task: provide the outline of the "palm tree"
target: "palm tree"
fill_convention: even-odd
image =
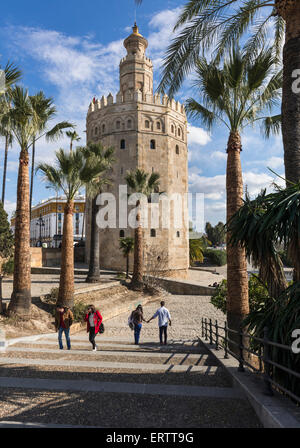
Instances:
[[[266,190],[264,190],[252,202],[247,194],[243,205],[231,219],[227,225],[231,235],[231,245],[240,245],[245,248],[247,256],[254,266],[259,268],[259,276],[261,280],[268,288],[269,297],[277,299],[288,286],[283,269],[283,264],[276,249],[277,240],[277,236],[272,230],[266,231],[263,227],[266,217],[270,211],[270,198],[266,194]]]
[[[240,155],[242,148],[241,133],[246,126],[256,121],[265,119],[263,113],[274,105],[279,98],[282,78],[281,72],[274,72],[274,58],[270,50],[263,51],[252,61],[238,50],[233,50],[229,58],[225,60],[222,68],[215,62],[208,63],[205,58],[198,59],[196,68],[197,78],[195,85],[199,90],[201,98],[201,103],[191,98],[187,100],[187,110],[190,116],[198,118],[210,128],[216,123],[223,124],[228,129],[229,135],[227,146],[227,166],[226,181],[227,203],[227,223],[242,205],[243,185]],[[245,251],[243,247],[230,245],[230,233],[227,233],[227,269],[228,291],[227,309],[228,325],[235,330],[239,329],[243,320],[249,312],[248,293],[248,278]]]
[[[73,131],[67,131],[66,134],[68,138],[69,136],[70,140],[70,152],[72,152],[73,148],[73,142],[75,141],[79,142],[81,139],[75,130]]]
[[[87,283],[95,283],[100,282],[100,240],[99,229],[96,221],[99,208],[97,201],[98,196],[101,192],[104,186],[111,184],[110,180],[107,176],[107,172],[110,171],[115,160],[113,156],[115,152],[113,148],[104,149],[101,143],[90,143],[85,147],[81,148],[90,164],[99,164],[102,168],[101,172],[97,178],[92,182],[89,181],[86,189],[87,195],[92,200],[91,223],[91,234],[90,248],[89,271],[86,280]]]
[[[32,157],[31,172],[30,195],[30,217],[31,215],[32,205],[33,191],[35,168],[36,140],[40,134],[44,132],[50,120],[53,119],[57,112],[55,107],[53,104],[53,98],[46,98],[43,92],[41,91],[35,95],[29,97],[34,113],[34,118],[36,122],[37,134],[34,136],[32,144]],[[51,137],[57,138],[62,136],[61,129],[67,127],[72,127],[71,123],[69,126],[67,124],[63,128],[60,128],[56,134]]]
[[[129,276],[129,258],[130,254],[134,251],[134,238],[130,237],[122,237],[124,238],[120,238],[120,250],[122,251],[123,255],[126,259],[126,277],[128,280]]]
[[[204,248],[204,244],[202,239],[189,239],[189,252],[190,264],[191,266],[193,262],[197,261],[201,263],[203,262],[204,257],[203,252]]]
[[[103,167],[98,163],[89,163],[84,154],[81,148],[77,148],[74,152],[68,153],[61,149],[56,152],[56,166],[52,166],[48,164],[39,164],[36,170],[43,173],[44,179],[50,187],[63,192],[66,198],[66,204],[64,210],[63,232],[61,258],[61,268],[59,290],[57,304],[72,308],[74,303],[74,245],[73,224],[74,202],[75,196],[82,187],[88,184],[88,179],[92,183],[101,173]]]
[[[38,121],[36,116],[36,112],[33,110],[28,91],[16,85],[11,91],[11,106],[2,117],[2,122],[4,126],[11,122],[11,131],[20,148],[17,195],[15,234],[14,271],[14,275],[13,290],[9,307],[9,312],[28,316],[30,312],[31,300],[31,280],[30,276],[31,272],[30,234],[29,181],[29,150],[35,137],[39,131]],[[48,132],[41,134],[38,138],[45,136],[50,139],[59,133],[66,126],[65,122],[58,124]]]
[[[144,271],[143,256],[143,232],[141,218],[141,212],[142,202],[139,198],[136,203],[137,208],[135,233],[134,250],[134,264],[133,275],[131,283],[131,287],[136,290],[140,290],[143,289],[143,275]],[[150,175],[143,170],[139,169],[135,169],[137,170],[128,172],[125,178],[126,182],[132,193],[144,195],[147,197],[157,190],[159,187],[159,182],[160,176],[158,173],[154,172]]]
[[[8,151],[10,145],[11,147],[13,140],[13,135],[11,131],[10,121],[8,119],[5,124],[1,122],[2,117],[6,114],[10,107],[10,94],[12,86],[21,79],[21,71],[11,63],[7,63],[7,64],[4,70],[6,84],[4,92],[0,92],[1,101],[0,102],[0,133],[5,139],[4,163],[3,168],[2,196],[2,204],[4,205],[5,197],[6,179],[7,171]]]
[[[171,97],[178,90],[187,74],[192,70],[199,55],[209,50],[213,51],[213,56],[218,60],[231,50],[233,45],[243,36],[250,36],[247,45],[247,51],[249,55],[256,53],[258,48],[262,46],[267,39],[272,42],[275,54],[283,57],[282,123],[282,128],[284,151],[285,172],[287,181],[296,182],[300,179],[300,116],[298,112],[300,108],[300,98],[298,86],[298,72],[300,65],[300,39],[299,35],[300,23],[300,9],[298,0],[276,0],[272,2],[265,0],[217,0],[188,0],[174,28],[179,34],[168,47],[164,61],[163,75],[158,91],[168,91]]]

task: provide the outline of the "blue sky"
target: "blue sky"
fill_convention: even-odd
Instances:
[[[9,60],[14,61],[23,71],[22,83],[32,95],[42,89],[47,96],[53,96],[58,112],[55,122],[67,119],[75,124],[84,144],[85,119],[88,105],[93,96],[101,97],[111,92],[115,95],[118,91],[119,61],[126,53],[122,43],[131,31],[135,16],[134,0],[91,0],[84,2],[77,0],[55,0],[42,2],[35,0],[16,0],[12,3],[6,2],[1,5],[0,32],[0,62],[2,66]],[[216,222],[225,220],[225,184],[227,131],[222,126],[214,128],[211,134],[197,121],[189,119],[189,177],[190,193],[204,193],[205,199],[204,221]],[[284,171],[281,137],[271,138],[268,142],[261,137],[259,128],[249,129],[243,136],[242,164],[244,175],[244,181],[251,195],[255,195],[264,187],[270,187],[275,176],[269,171],[268,166],[281,176]],[[149,40],[148,56],[152,58],[154,65],[155,86],[158,83],[161,63],[167,46],[173,36],[172,30],[184,1],[180,0],[145,0],[142,6],[137,9],[137,20],[141,33]],[[5,206],[9,214],[15,209],[19,147],[14,143],[9,155],[8,176]],[[68,148],[68,139],[63,139],[52,145],[41,141],[37,148],[37,160],[52,162],[55,149],[59,147]],[[34,204],[49,196],[49,191],[36,177],[34,195]],[[191,93],[191,78],[184,83],[176,98],[183,102]],[[4,142],[0,139],[0,177],[2,185],[2,172],[4,152]]]

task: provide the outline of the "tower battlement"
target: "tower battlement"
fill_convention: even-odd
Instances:
[[[161,96],[160,94],[151,95],[151,94],[143,94],[139,90],[133,94],[127,93],[126,92],[124,96],[120,91],[116,96],[115,102],[113,96],[111,93],[106,97],[102,96],[102,99],[95,99],[90,103],[88,111],[88,115],[111,106],[129,102],[137,102],[156,105],[165,107],[171,109],[184,116],[186,116],[185,109],[184,105],[177,101],[171,99],[166,95]]]

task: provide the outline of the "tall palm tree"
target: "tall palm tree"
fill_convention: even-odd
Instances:
[[[143,231],[141,217],[142,219],[141,211],[142,203],[139,198],[136,203],[137,208],[135,233],[134,248],[134,264],[133,275],[131,283],[131,287],[136,290],[140,290],[143,289],[143,276],[144,272],[143,253]],[[159,188],[159,183],[160,175],[154,171],[150,176],[146,171],[139,169],[135,169],[137,170],[128,172],[125,178],[126,182],[132,193],[136,193],[148,196]]]
[[[270,297],[277,299],[288,286],[283,269],[283,264],[276,249],[277,241],[277,235],[271,230],[266,231],[263,227],[266,217],[270,211],[270,197],[266,195],[266,190],[263,190],[254,200],[250,200],[249,195],[247,194],[243,205],[231,219],[227,225],[231,235],[231,244],[236,245],[240,244],[245,248],[247,257],[251,260],[253,265],[259,268],[259,276],[263,283],[267,286]]]
[[[300,113],[300,98],[298,85],[300,61],[300,9],[298,0],[275,0],[271,2],[267,0],[188,0],[185,5],[174,29],[178,34],[168,47],[164,61],[163,75],[159,88],[160,92],[168,90],[170,97],[178,90],[184,79],[194,66],[199,54],[211,50],[214,56],[218,60],[231,50],[233,45],[243,36],[250,37],[247,44],[248,55],[254,54],[265,41],[273,42],[273,47],[276,55],[283,58],[282,124],[284,151],[285,172],[287,181],[296,182],[300,179]]]
[[[124,238],[120,238],[120,250],[122,251],[123,255],[126,259],[126,277],[128,280],[129,276],[129,258],[130,254],[134,251],[134,239],[131,237],[122,237]]]
[[[87,159],[91,164],[95,163],[100,165],[102,167],[101,174],[91,182],[90,179],[86,187],[87,196],[91,199],[92,203],[91,218],[91,228],[90,230],[91,234],[90,248],[89,271],[86,280],[87,283],[95,283],[100,282],[100,240],[99,229],[96,221],[99,208],[97,201],[98,196],[101,192],[104,186],[111,183],[107,173],[112,169],[113,162],[115,162],[114,155],[114,149],[110,147],[105,150],[101,143],[90,143],[85,147],[81,148]]]
[[[95,162],[91,163],[87,160],[81,148],[77,148],[74,152],[69,153],[61,149],[56,152],[56,166],[45,164],[39,164],[37,168],[44,175],[44,179],[51,188],[62,191],[66,198],[66,204],[64,210],[63,232],[61,258],[61,268],[59,290],[57,304],[72,308],[74,303],[74,243],[73,224],[74,202],[75,197],[79,190],[90,182],[92,183],[101,173],[103,168],[100,164]]]
[[[274,59],[270,50],[263,51],[251,61],[236,48],[224,62],[223,67],[215,62],[208,63],[205,58],[198,59],[196,68],[197,78],[195,85],[199,91],[201,99],[200,103],[191,98],[187,100],[187,110],[190,116],[200,118],[204,124],[210,128],[216,123],[222,124],[227,128],[229,135],[227,146],[227,165],[226,182],[227,204],[227,223],[243,204],[243,185],[240,155],[242,148],[241,133],[247,125],[252,124],[257,120],[265,120],[264,113],[272,108],[280,96],[282,73],[274,71]],[[245,250],[241,245],[233,246],[230,242],[230,233],[227,233],[227,275],[228,285],[227,314],[229,327],[237,331],[249,311],[247,265],[246,261]]]
[[[31,171],[30,194],[30,217],[31,215],[32,206],[33,190],[34,182],[35,166],[36,140],[45,130],[48,124],[55,116],[57,111],[52,98],[46,98],[43,92],[41,91],[36,94],[36,95],[28,97],[30,98],[31,105],[34,112],[34,117],[37,133],[34,137],[32,143],[32,156]],[[54,137],[58,138],[62,136],[61,128]],[[72,127],[71,123],[68,127]]]
[[[73,148],[73,143],[74,141],[78,142],[82,139],[80,137],[75,130],[73,131],[68,131],[66,132],[66,136],[70,138],[70,152],[72,152]]]
[[[13,135],[11,131],[11,124],[9,120],[6,120],[5,126],[2,121],[2,117],[6,114],[10,107],[10,95],[11,89],[14,84],[20,80],[22,75],[20,70],[15,66],[11,63],[7,63],[7,64],[4,70],[5,78],[5,88],[3,92],[0,92],[0,133],[5,139],[4,163],[3,168],[2,195],[2,204],[4,205],[5,198],[6,180],[7,170],[8,152],[9,146],[11,146],[13,139]]]
[[[9,312],[28,316],[30,312],[31,300],[31,280],[30,276],[31,272],[30,236],[29,179],[29,151],[35,137],[39,131],[38,121],[36,117],[36,112],[33,110],[28,91],[18,86],[11,89],[11,106],[2,118],[4,126],[11,122],[11,130],[14,137],[20,147],[19,168],[18,173],[17,196],[15,234],[14,271],[14,275],[13,290],[9,307]],[[69,123],[64,122],[56,124],[51,130],[40,135],[38,138],[45,136],[50,139],[54,138]]]

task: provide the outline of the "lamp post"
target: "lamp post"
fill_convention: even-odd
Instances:
[[[38,225],[39,225],[40,229],[39,236],[40,247],[42,247],[42,227],[46,226],[45,225],[45,223],[41,215],[40,216],[37,221],[39,221],[35,224]]]

